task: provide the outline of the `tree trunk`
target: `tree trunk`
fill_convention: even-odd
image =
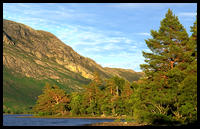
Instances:
[[[119,90],[118,85],[116,88],[117,92],[117,96],[119,96]]]

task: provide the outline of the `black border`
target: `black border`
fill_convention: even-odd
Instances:
[[[82,4],[87,3],[197,3],[197,11],[198,12],[198,6],[199,8],[198,0],[150,0],[152,1],[146,0],[105,0],[83,0],[85,1],[77,0],[1,0],[1,9],[2,9],[1,13],[2,18],[1,22],[2,32],[3,30],[3,3],[84,3]],[[191,125],[185,126],[177,126],[174,128],[190,127],[188,128],[198,127],[199,129],[200,125],[200,103],[200,96],[199,98],[200,92],[200,87],[198,77],[199,70],[198,65],[199,67],[199,61],[198,63],[199,57],[200,57],[198,53],[197,58],[197,99],[197,123]],[[3,89],[2,91],[2,107],[1,114],[2,112],[1,122],[1,126],[4,128],[33,128],[35,129],[35,127],[38,128],[42,127],[43,128],[51,128],[54,126],[3,126]],[[137,126],[131,127],[133,126],[127,127],[129,126],[121,127],[123,126],[118,126],[117,128],[154,128],[160,128],[159,126],[155,127],[149,126],[145,126],[141,127]],[[55,126],[56,128],[61,127],[65,128],[72,127],[76,128],[77,127],[86,128],[90,128],[93,126]],[[1,51],[1,58],[2,64],[1,62],[2,70],[2,77],[3,77],[3,46],[2,44]],[[198,43],[200,43],[200,39],[198,37],[197,39],[197,51],[199,51],[199,47]],[[115,126],[101,126],[104,128],[116,128]],[[197,21],[197,27],[198,29],[200,25],[199,25]],[[198,13],[197,13],[197,20],[199,16]],[[166,128],[168,128],[169,127],[161,127],[161,128]],[[197,32],[197,35],[199,35],[199,32]],[[2,42],[3,38],[1,34],[2,40],[1,40]],[[0,78],[2,79],[2,82],[3,83],[3,78]],[[3,84],[2,85],[2,89],[3,88]],[[98,128],[100,127],[96,127],[94,128]]]

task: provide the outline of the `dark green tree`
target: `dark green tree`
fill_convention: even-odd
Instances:
[[[83,97],[81,93],[73,92],[70,97],[71,98],[69,106],[71,110],[69,111],[73,114],[71,115],[78,115],[82,114],[82,110],[81,112],[83,106],[82,103],[83,99],[82,101]]]
[[[151,53],[143,52],[145,59],[146,64],[142,64],[141,67],[144,72],[146,76],[143,80],[143,82],[139,87],[136,97],[138,97],[138,101],[135,105],[135,117],[142,120],[153,123],[161,123],[165,122],[170,123],[176,115],[178,99],[179,90],[179,86],[183,81],[186,78],[187,72],[184,71],[189,68],[188,67],[192,61],[191,53],[192,47],[188,47],[190,43],[188,35],[184,27],[179,21],[177,16],[173,15],[172,11],[169,9],[165,16],[165,18],[161,21],[161,25],[158,31],[151,30],[152,39],[145,40],[148,47],[151,51]]]
[[[94,77],[91,83],[85,87],[84,100],[85,104],[87,105],[86,107],[86,111],[88,114],[97,115],[95,114],[100,114],[99,109],[100,111],[100,108],[98,104],[99,98],[99,97],[101,93],[100,87],[102,86],[103,82],[101,79],[99,74],[97,73],[99,72],[94,72]]]
[[[178,97],[177,96],[178,102],[176,103],[177,109],[177,111],[175,111],[175,119],[179,119],[180,120],[184,123],[192,123],[197,121],[197,22],[196,20],[194,24],[191,28],[192,36],[190,37],[190,41],[188,45],[187,46],[187,50],[188,50],[187,54],[190,62],[187,62],[188,64],[187,68],[184,71],[187,76],[184,79],[179,85],[178,90],[179,90]]]
[[[124,79],[117,76],[115,76],[111,78],[106,80],[106,91],[109,95],[110,99],[110,103],[109,108],[110,106],[112,110],[112,114],[116,116],[117,115],[121,114],[122,113],[121,108],[123,107],[122,100],[121,96],[125,85],[125,81]]]

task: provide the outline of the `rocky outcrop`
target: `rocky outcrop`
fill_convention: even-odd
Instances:
[[[111,76],[116,75],[123,77],[128,80],[131,80],[130,77],[127,78],[125,73],[128,73],[130,76],[134,74],[136,75],[136,72],[116,69],[115,70],[107,68],[104,68],[89,58],[81,56],[76,52],[69,46],[64,43],[51,33],[40,30],[35,30],[23,24],[7,20],[3,20],[3,66],[10,68],[19,73],[27,77],[32,77],[38,79],[44,79],[50,78],[58,81],[56,82],[68,83],[69,80],[76,82],[77,80],[82,81],[85,79],[93,79],[93,72],[98,71],[101,77],[106,78]],[[79,87],[77,84],[75,87]]]

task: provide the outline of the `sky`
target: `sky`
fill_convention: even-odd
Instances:
[[[66,44],[70,46],[81,55],[92,59],[97,63],[105,67],[109,67],[131,69],[137,72],[141,72],[140,65],[145,63],[141,51],[150,52],[145,42],[145,40],[152,38],[150,32],[152,30],[159,30],[160,25],[160,21],[164,18],[167,11],[170,8],[175,15],[178,16],[180,22],[186,29],[190,37],[191,34],[190,29],[196,19],[197,11],[197,3],[3,3],[3,18],[25,24],[37,30],[42,30],[50,32],[56,36]]]

